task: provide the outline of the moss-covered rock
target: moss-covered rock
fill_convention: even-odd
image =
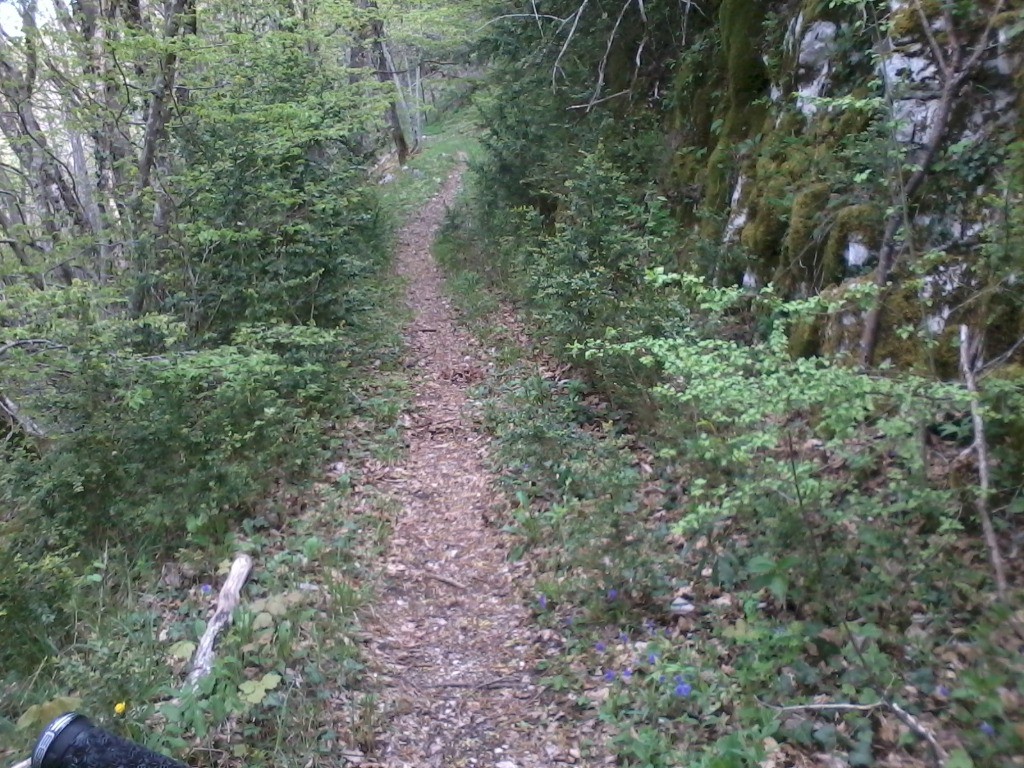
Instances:
[[[851,242],[858,243],[874,254],[880,246],[880,238],[883,227],[883,212],[876,204],[864,203],[845,207],[837,212],[818,266],[821,285],[832,284],[842,279],[848,271],[847,254]]]
[[[795,194],[790,210],[783,257],[776,282],[784,291],[790,292],[802,282],[812,282],[807,279],[818,272],[822,259],[822,215],[826,210],[831,191],[830,185],[823,183],[814,183]]]

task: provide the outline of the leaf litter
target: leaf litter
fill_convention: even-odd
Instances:
[[[568,765],[591,766],[615,762],[599,747],[604,737],[600,724],[570,711],[572,705],[544,690],[535,672],[546,653],[541,629],[532,623],[527,605],[528,564],[510,562],[508,536],[486,523],[487,513],[502,499],[486,466],[489,437],[475,430],[466,388],[487,374],[486,353],[458,323],[429,248],[460,186],[461,169],[451,173],[440,193],[417,213],[398,235],[396,268],[408,285],[407,301],[413,317],[407,328],[407,361],[413,384],[412,406],[403,419],[408,446],[404,461],[383,471],[381,479],[400,509],[382,566],[385,584],[368,623],[369,685],[375,689],[379,711],[374,762],[362,763],[396,768],[433,766],[515,768]]]

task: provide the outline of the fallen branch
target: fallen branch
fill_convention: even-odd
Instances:
[[[20,347],[40,347],[48,349],[65,349],[64,345],[59,344],[47,339],[38,338],[40,339],[24,339],[7,342],[0,346],[0,357],[12,349]]]
[[[969,395],[974,431],[974,440],[972,448],[977,455],[979,486],[976,504],[985,541],[994,573],[997,595],[1000,601],[1005,601],[1007,594],[1007,582],[1003,560],[989,510],[990,478],[988,449],[976,375],[980,346],[980,338],[972,340],[968,326],[960,325],[960,367]]]
[[[20,407],[7,397],[0,394],[0,412],[4,415],[23,432],[30,437],[37,439],[45,439],[47,436],[46,431],[40,426],[30,417],[23,414]]]
[[[900,705],[894,701],[887,699],[864,705],[845,703],[829,703],[782,706],[771,705],[757,698],[760,704],[778,712],[819,711],[831,711],[835,712],[850,711],[870,712],[879,709],[889,709],[918,736],[927,743],[931,752],[935,768],[944,768],[949,756],[939,743],[934,733]]]
[[[504,687],[512,687],[523,684],[516,675],[505,675],[500,677],[479,683],[467,683],[451,682],[432,684],[429,688],[454,688],[478,690],[492,689]]]
[[[27,759],[14,765],[13,768],[30,768],[31,764],[31,759]]]
[[[940,744],[932,731],[924,726],[919,720],[893,701],[887,701],[887,705],[901,721],[905,723],[912,731],[927,742],[932,754],[934,765],[938,768],[943,768],[948,760],[948,755]]]
[[[214,647],[219,634],[232,620],[234,611],[240,600],[240,591],[253,567],[253,562],[250,556],[243,554],[237,557],[232,565],[227,578],[219,594],[216,609],[201,639],[197,650],[193,658],[192,667],[185,683],[189,691],[194,692],[198,687],[199,682],[211,672],[214,658]]]
[[[465,585],[453,579],[427,571],[421,571],[422,575],[428,577],[464,591],[469,588]]]
[[[781,706],[772,705],[757,698],[759,703],[775,711],[784,712],[811,711],[872,711],[879,708],[887,706],[887,702],[881,701],[870,704],[864,705],[844,703],[830,703]]]

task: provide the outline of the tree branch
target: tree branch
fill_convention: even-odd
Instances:
[[[960,325],[960,363],[961,371],[969,393],[974,433],[973,449],[977,456],[979,480],[979,487],[976,503],[985,541],[994,573],[997,593],[999,601],[1005,601],[1007,596],[1007,582],[1003,560],[989,510],[989,496],[991,488],[989,455],[985,431],[985,425],[976,377],[976,370],[980,356],[981,337],[972,340],[968,325]]]
[[[556,84],[556,78],[557,74],[560,70],[559,64],[567,50],[574,36],[581,17],[586,8],[590,0],[583,0],[582,4],[578,7],[575,13],[571,16],[572,24],[566,39],[560,50],[552,67],[552,89]]]

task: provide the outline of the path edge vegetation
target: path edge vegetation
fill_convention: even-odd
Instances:
[[[408,382],[402,359],[403,288],[384,259],[372,273],[375,297],[360,335],[351,341],[313,327],[257,331],[210,361],[188,360],[196,368],[218,365],[216,383],[199,378],[193,394],[185,391],[165,406],[189,414],[208,385],[224,393],[224,424],[240,428],[253,403],[240,411],[231,396],[252,399],[260,386],[272,392],[303,374],[321,399],[316,411],[304,411],[284,401],[259,403],[265,413],[282,412],[262,425],[261,445],[242,432],[231,454],[195,455],[229,473],[234,462],[249,462],[270,481],[202,518],[175,511],[181,529],[153,529],[143,516],[133,525],[134,545],[100,526],[88,532],[91,544],[62,533],[59,520],[81,521],[71,514],[49,521],[43,535],[18,520],[21,534],[41,537],[46,554],[19,551],[14,517],[7,521],[3,542],[13,567],[0,576],[0,607],[3,611],[4,676],[0,680],[0,761],[17,762],[51,718],[72,708],[86,713],[98,724],[193,765],[272,764],[301,766],[320,755],[358,761],[373,752],[381,723],[374,693],[362,690],[361,613],[372,605],[377,575],[375,566],[396,512],[388,496],[373,487],[372,475],[403,451],[401,414],[407,404]],[[391,170],[388,183],[379,185],[379,212],[393,233],[416,206],[433,195],[459,160],[462,126],[449,120],[426,125],[419,152]],[[246,551],[257,561],[233,625],[219,644],[213,672],[193,694],[185,693],[184,674],[233,554]],[[149,485],[149,502],[177,510],[191,497]],[[174,392],[151,393],[137,383],[138,392],[125,395],[130,414]],[[228,492],[226,475],[210,478],[201,496],[216,499]],[[264,337],[288,358],[280,362],[259,357]],[[255,385],[234,393],[232,364]],[[292,442],[302,455],[268,452],[265,446]],[[206,440],[220,439],[205,416]],[[167,469],[183,471],[171,455]]]
[[[1024,630],[1017,579],[1008,585],[997,564],[1012,547],[1011,528],[1003,521],[995,544],[986,505],[995,492],[980,485],[972,459],[972,413],[991,428],[1003,490],[999,516],[1011,505],[1019,387],[996,375],[982,389],[891,369],[865,374],[843,360],[795,355],[792,340],[801,326],[837,309],[828,297],[788,301],[771,290],[718,287],[698,275],[676,271],[672,225],[652,190],[638,190],[608,152],[582,152],[571,181],[558,196],[559,219],[547,224],[528,207],[495,208],[505,183],[486,150],[478,160],[435,248],[457,302],[473,327],[495,348],[496,370],[476,391],[483,423],[496,439],[491,462],[510,507],[501,524],[520,542],[514,556],[528,558],[538,574],[534,613],[562,645],[548,672],[548,685],[577,696],[577,715],[606,721],[620,764],[636,766],[808,764],[828,753],[853,766],[904,761],[928,765],[1012,765],[1024,746],[1024,671],[1018,653]],[[537,344],[526,351],[500,328],[499,302],[513,304]],[[973,374],[967,339],[962,372]]]

